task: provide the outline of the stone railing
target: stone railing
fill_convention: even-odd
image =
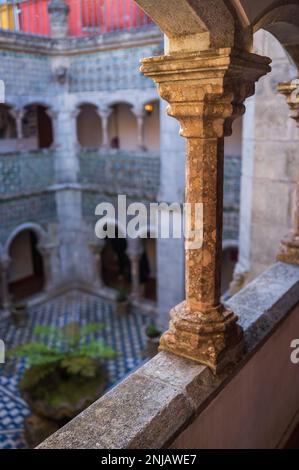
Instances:
[[[11,196],[43,190],[54,182],[54,151],[51,149],[31,151],[26,152],[24,151],[0,154],[0,198],[6,198]]]
[[[283,447],[298,420],[299,366],[291,362],[291,342],[299,332],[299,267],[277,263],[230,300],[229,305],[239,317],[239,321],[245,332],[245,350],[238,364],[216,376],[206,367],[165,352],[161,353],[130,376],[39,446],[40,449],[70,448],[117,449],[158,448],[268,448]]]
[[[150,199],[156,199],[158,191],[160,178],[160,158],[157,153],[147,152],[138,152],[114,150],[87,150],[81,149],[79,153],[80,169],[80,173],[79,180],[82,185],[93,185],[100,192],[112,194],[125,194],[129,196],[133,196],[144,197]]]

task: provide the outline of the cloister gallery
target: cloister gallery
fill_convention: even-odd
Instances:
[[[6,91],[0,106],[0,337],[8,353],[0,367],[0,448],[147,448],[272,448],[289,446],[297,434],[299,377],[289,347],[298,331],[299,273],[298,145],[299,101],[299,1],[211,0],[28,0],[0,2],[0,76]],[[115,238],[96,237],[97,206],[106,201],[116,207],[119,195],[125,195],[127,204],[142,203],[146,209],[158,203],[163,218],[166,205],[176,204],[179,209],[186,203],[202,205],[202,245],[191,249],[188,237],[156,237],[146,221],[138,227],[138,237],[128,237],[118,220],[106,219],[102,228],[114,227]],[[86,364],[96,375],[88,390],[84,385]],[[55,368],[66,368],[69,382],[62,387]],[[76,361],[76,368],[62,364],[62,350]],[[57,393],[74,383],[76,391],[62,396]],[[42,370],[53,385],[48,394]],[[191,211],[190,228],[196,227],[196,213]],[[40,363],[29,362],[34,349]],[[67,413],[60,405],[68,400]],[[28,380],[36,386],[29,393]]]

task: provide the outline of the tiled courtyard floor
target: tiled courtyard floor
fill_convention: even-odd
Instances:
[[[150,321],[147,317],[134,313],[124,316],[120,316],[115,313],[112,305],[94,296],[73,292],[50,301],[45,304],[33,307],[29,311],[29,316],[26,326],[17,328],[9,321],[2,322],[0,326],[0,338],[4,340],[7,350],[18,345],[32,340],[34,327],[39,324],[57,326],[62,326],[68,322],[77,321],[83,324],[91,322],[103,322],[105,327],[98,337],[102,338],[118,352],[115,359],[105,362],[110,379],[109,388],[144,362],[143,351],[145,347],[145,325]],[[29,413],[29,409],[21,398],[18,391],[18,383],[23,373],[26,364],[24,359],[20,360],[9,360],[4,364],[0,364],[0,448],[25,448],[25,443],[23,437],[23,420]]]

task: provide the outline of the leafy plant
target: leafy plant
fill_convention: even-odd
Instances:
[[[34,330],[34,336],[40,340],[19,346],[11,351],[10,355],[19,358],[26,357],[29,365],[38,366],[60,363],[62,368],[66,369],[70,372],[76,368],[76,373],[85,375],[84,367],[86,364],[87,359],[111,359],[115,357],[115,351],[103,341],[95,338],[96,333],[103,329],[104,325],[101,323],[90,323],[81,327],[78,323],[69,323],[61,328],[39,325]],[[69,364],[78,364],[72,368]],[[82,363],[82,367],[78,366]]]
[[[102,365],[102,360],[115,358],[115,351],[102,340],[97,339],[97,335],[105,326],[101,323],[92,323],[82,326],[74,322],[61,328],[39,325],[34,329],[35,341],[18,346],[8,354],[12,357],[26,358],[30,367],[25,370],[20,386],[20,391],[23,398],[27,403],[35,415],[63,424],[91,404],[104,392],[108,379],[107,373]]]
[[[161,336],[161,332],[158,329],[155,324],[149,324],[146,329],[146,335],[150,338],[157,338]]]

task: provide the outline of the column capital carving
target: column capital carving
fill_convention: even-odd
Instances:
[[[299,79],[297,78],[295,79],[294,79],[289,82],[280,83],[277,88],[279,93],[283,94],[285,96],[290,109],[291,113],[290,117],[295,120],[298,127],[299,127]]]
[[[113,108],[110,106],[97,106],[96,109],[97,112],[101,118],[108,119],[113,111]]]
[[[194,53],[170,55],[142,59],[141,71],[147,76],[151,78],[158,84],[160,96],[169,103],[167,111],[169,115],[178,119],[181,125],[181,136],[188,138],[219,138],[231,134],[231,125],[234,119],[244,113],[243,101],[254,93],[256,81],[271,70],[270,65],[271,59],[243,51],[235,51],[230,48],[223,48]]]

